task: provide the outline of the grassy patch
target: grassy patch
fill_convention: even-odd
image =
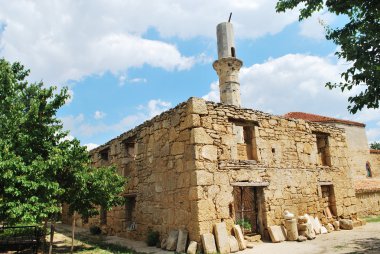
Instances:
[[[101,235],[95,235],[83,234],[77,233],[75,239],[76,243],[74,249],[74,253],[87,254],[93,253],[100,254],[136,254],[138,253],[126,247],[120,246],[115,244],[103,242],[105,241],[105,237]],[[70,248],[71,243],[71,239],[67,238],[68,242],[60,248],[56,249],[56,253],[68,253]],[[68,238],[71,235],[67,234]]]
[[[365,221],[369,223],[374,222],[380,222],[380,216],[372,216],[364,218]]]

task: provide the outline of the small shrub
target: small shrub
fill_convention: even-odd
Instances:
[[[159,241],[159,233],[158,231],[154,231],[151,229],[149,229],[148,232],[146,242],[148,246],[156,246]]]
[[[253,228],[252,227],[249,221],[248,221],[244,219],[240,219],[242,220],[238,220],[237,223],[239,225],[244,229],[249,231]]]
[[[90,233],[93,235],[97,235],[101,234],[101,228],[98,226],[93,225],[88,229],[90,229]]]

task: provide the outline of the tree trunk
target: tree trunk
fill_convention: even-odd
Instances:
[[[43,253],[46,253],[47,245],[46,238],[47,230],[48,222],[48,218],[46,218],[44,219],[43,234]]]
[[[69,253],[73,254],[74,246],[75,230],[76,214],[76,213],[75,211],[72,217],[72,235],[71,248],[71,252]]]
[[[52,254],[53,244],[54,236],[55,224],[55,220],[53,220],[51,224],[50,240],[49,250],[49,254]]]

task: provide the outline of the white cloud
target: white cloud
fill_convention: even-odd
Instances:
[[[107,123],[97,123],[93,124],[86,120],[83,114],[80,114],[76,116],[69,115],[61,118],[65,130],[69,130],[72,136],[76,136],[89,137],[93,137],[102,133],[112,132],[116,132],[121,133],[130,129],[164,111],[170,108],[172,103],[158,99],[154,99],[149,101],[146,105],[141,105],[137,108],[137,112],[134,114],[124,116],[121,120],[115,123],[105,124]]]
[[[98,120],[104,118],[106,115],[107,114],[101,111],[97,111],[99,110],[95,111],[94,116],[95,119]]]
[[[65,104],[67,105],[71,103],[73,101],[74,97],[74,91],[70,89],[68,91],[69,98],[67,100],[66,98]]]
[[[146,107],[148,111],[149,116],[152,117],[153,117],[165,111],[171,107],[171,103],[169,102],[163,101],[159,99],[157,100],[150,100],[147,105]],[[142,108],[144,108],[143,106]]]
[[[191,38],[199,36],[215,37],[215,27],[219,22],[226,21],[231,10],[234,14],[232,19],[235,25],[236,35],[247,38],[256,38],[264,35],[277,33],[289,24],[297,20],[297,15],[295,11],[279,14],[275,13],[275,4],[277,0],[238,1],[220,0],[200,1],[202,0],[186,1],[169,0],[155,1],[140,0],[136,1],[106,0],[95,0],[90,3],[85,1],[62,1],[58,0],[44,1],[40,0],[32,1],[25,0],[15,1],[0,0],[0,22],[5,28],[0,34],[1,55],[11,61],[20,61],[32,70],[31,75],[31,80],[43,80],[48,84],[76,81],[93,74],[101,74],[107,71],[114,73],[124,72],[131,67],[140,67],[145,64],[167,70],[181,70],[190,68],[195,62],[208,60],[204,56],[194,57],[183,56],[179,51],[176,46],[162,41],[142,38],[149,28],[155,28],[162,37],[172,37]]]
[[[340,62],[334,63],[330,57],[322,57],[298,54],[290,54],[274,59],[269,59],[264,63],[242,68],[240,73],[241,93],[242,103],[243,107],[258,109],[270,113],[282,115],[288,112],[297,111],[307,112],[367,123],[367,131],[369,140],[380,139],[380,126],[374,124],[380,120],[380,110],[371,110],[365,109],[355,115],[350,115],[347,110],[347,97],[358,92],[360,88],[354,88],[350,91],[343,93],[338,89],[329,90],[323,85],[328,81],[339,81],[341,72],[347,68],[347,64]],[[219,101],[219,88],[217,82],[213,82],[210,86],[210,92],[204,98],[210,100]]]
[[[83,145],[87,147],[87,151],[89,151],[93,149],[94,149],[100,145],[93,143],[90,143]]]
[[[147,79],[145,78],[132,78],[134,79],[130,79],[129,82],[132,83],[146,83],[147,81]]]
[[[325,11],[327,10],[323,10],[319,12],[314,14],[309,18],[305,20],[303,20],[300,24],[300,35],[307,37],[312,39],[321,40],[325,39],[325,31],[324,26],[329,25],[335,21],[336,20],[336,16],[328,12]]]

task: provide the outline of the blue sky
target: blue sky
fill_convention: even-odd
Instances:
[[[347,111],[347,97],[358,90],[343,94],[338,90],[331,91],[324,87],[326,81],[340,81],[340,72],[350,64],[335,58],[336,45],[325,40],[321,22],[334,26],[343,23],[344,19],[322,11],[305,22],[299,23],[296,11],[279,14],[274,12],[275,0],[235,0],[185,1],[163,0],[159,1],[137,0],[52,1],[10,1],[0,0],[0,56],[10,61],[20,61],[31,70],[30,81],[44,81],[45,85],[68,86],[72,97],[58,113],[66,130],[90,147],[102,144],[159,113],[176,105],[193,96],[218,101],[217,76],[211,65],[217,56],[215,28],[218,23],[226,21],[231,11],[235,32],[237,55],[244,63],[240,76],[243,106],[279,115],[292,111],[300,111],[365,122],[369,141],[380,141],[380,110],[366,110],[351,116]]]

